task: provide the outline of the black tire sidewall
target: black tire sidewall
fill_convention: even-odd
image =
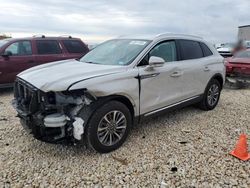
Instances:
[[[208,83],[205,93],[203,101],[204,100],[203,102],[208,110],[210,110],[214,109],[217,105],[219,101],[222,87],[221,86],[219,82],[220,81],[215,80],[217,79],[213,79]],[[219,88],[219,94],[218,99],[214,105],[212,106],[209,104],[208,103],[207,96],[208,98],[208,92],[211,86],[213,85],[216,84]]]
[[[132,123],[132,119],[131,114],[129,110],[123,103],[116,101],[109,101],[102,106],[94,112],[87,126],[87,139],[88,143],[92,148],[98,152],[103,153],[107,153],[112,151],[118,148],[123,144],[127,137],[130,131]],[[119,141],[115,144],[111,146],[106,146],[101,143],[98,138],[97,133],[98,126],[100,121],[103,117],[105,115],[109,112],[114,110],[118,110],[122,112],[125,116],[127,121],[127,127],[123,136],[120,141]]]

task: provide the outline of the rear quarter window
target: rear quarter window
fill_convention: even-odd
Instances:
[[[81,42],[77,40],[63,40],[63,42],[62,40],[63,44],[68,52],[71,53],[87,53],[88,51],[87,47]]]
[[[54,40],[48,41],[50,40],[43,40],[39,41],[40,40],[36,41],[37,51],[38,54],[61,54],[62,52],[59,44],[58,41]]]
[[[202,43],[200,43],[204,56],[205,57],[213,55],[212,51],[210,50],[206,44]]]
[[[202,58],[203,56],[203,52],[199,43],[200,42],[189,40],[179,40],[179,47],[181,58],[181,60],[185,60],[194,59]]]

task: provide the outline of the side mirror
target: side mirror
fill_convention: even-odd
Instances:
[[[6,58],[10,56],[12,56],[12,52],[10,51],[6,51],[0,56],[6,57]]]
[[[156,67],[162,67],[164,65],[165,61],[164,59],[159,57],[153,56],[151,56],[149,60],[149,64],[146,68],[146,70],[150,70],[149,71],[154,69]]]

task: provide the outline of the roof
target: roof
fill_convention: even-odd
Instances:
[[[250,25],[242,25],[244,26],[240,26],[237,28],[242,28],[249,27],[250,29]]]
[[[163,34],[151,35],[126,35],[118,37],[118,38],[125,39],[137,39],[152,40],[164,38],[175,38],[192,39],[197,40],[197,39],[201,40],[202,38],[202,37],[191,35],[182,34],[166,33],[161,33]]]

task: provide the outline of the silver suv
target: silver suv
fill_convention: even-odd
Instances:
[[[211,110],[216,107],[225,78],[225,70],[222,58],[213,46],[207,43],[201,38],[193,36],[168,34],[164,34],[151,37],[137,36],[120,38],[107,41],[99,45],[79,60],[65,60],[35,67],[18,74],[15,84],[13,104],[17,111],[22,125],[28,129],[39,140],[50,142],[59,142],[63,140],[70,140],[76,143],[86,143],[98,152],[106,153],[116,149],[123,144],[127,137],[131,128],[145,118],[163,112],[192,104],[198,104],[202,110]]]

